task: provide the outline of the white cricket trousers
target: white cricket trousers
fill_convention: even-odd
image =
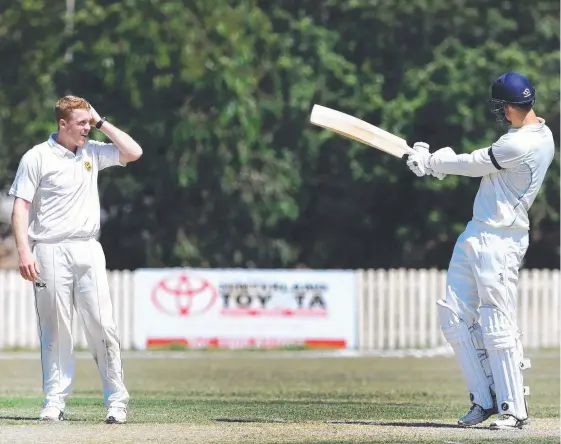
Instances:
[[[447,285],[446,304],[465,322],[469,325],[479,321],[480,313],[480,305],[487,305],[495,307],[503,313],[513,325],[517,325],[517,290],[519,274],[519,269],[528,247],[528,234],[527,230],[502,229],[494,228],[482,223],[472,220],[467,225],[465,230],[457,240],[449,266],[447,276]]]
[[[84,332],[101,377],[105,403],[107,407],[126,407],[129,399],[129,395],[124,385],[118,333],[113,317],[113,312],[107,277],[105,257],[101,245],[94,238],[83,240],[72,240],[55,243],[35,243],[32,248],[39,267],[40,278],[34,285],[39,335],[41,344],[41,359],[43,378],[43,389],[46,395],[44,406],[51,405],[64,410],[67,397],[72,393],[75,367],[72,332],[72,323],[74,308],[83,326]]]
[[[497,229],[472,220],[457,241],[448,270],[446,298],[439,301],[439,315],[442,332],[453,348],[467,383],[471,401],[488,410],[496,403],[502,414],[509,414],[524,421],[528,416],[525,402],[522,371],[525,367],[519,327],[517,321],[517,288],[520,266],[528,246],[528,232],[524,230],[506,229]],[[494,392],[496,401],[492,400]]]

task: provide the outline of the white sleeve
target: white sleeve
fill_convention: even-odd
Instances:
[[[27,201],[32,202],[40,182],[40,161],[38,153],[31,150],[24,154],[24,155],[20,161],[13,184],[10,189],[9,194]]]
[[[89,141],[89,143],[92,147],[93,155],[97,157],[98,165],[99,170],[114,166],[125,166],[119,161],[120,153],[117,147],[112,143],[107,143],[96,141]]]
[[[521,142],[517,139],[517,144],[513,139],[510,134],[505,134],[496,142],[490,147],[478,149],[468,154],[466,153],[458,155],[449,147],[438,150],[430,156],[428,163],[430,168],[434,171],[439,173],[452,174],[473,177],[482,177],[498,171],[504,168],[513,168],[521,162],[525,155],[527,150]]]
[[[471,153],[456,154],[451,148],[448,147],[438,150],[429,157],[428,166],[434,171],[439,173],[450,174],[473,177],[481,177],[496,172],[500,169],[494,165],[490,155],[491,148],[483,148],[476,150]]]
[[[520,164],[523,160],[528,151],[527,148],[528,145],[524,143],[524,139],[519,137],[515,139],[506,135],[505,135],[494,144],[490,149],[491,160],[494,161],[494,165],[499,169],[503,169],[513,168]]]

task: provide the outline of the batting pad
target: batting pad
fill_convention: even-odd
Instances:
[[[492,306],[482,306],[480,312],[484,342],[489,354],[489,360],[494,378],[499,414],[509,414],[520,420],[525,420],[528,416],[524,396],[524,392],[520,351],[517,341],[517,327],[513,326],[503,312]]]
[[[475,345],[477,342],[481,343],[481,339],[474,336],[467,324],[458,317],[455,312],[442,301],[437,301],[438,306],[439,318],[442,332],[446,339],[452,347],[465,379],[471,396],[471,401],[485,409],[489,409],[493,407],[494,403],[491,392],[491,388],[493,379],[490,369],[486,361],[486,353],[483,357],[484,350],[478,350]],[[487,365],[487,373],[484,366]]]
[[[487,378],[487,381],[493,395],[495,392],[494,381],[490,364],[487,351],[484,344],[483,337],[483,330],[480,324],[476,322],[472,326],[468,327],[471,335],[472,342],[477,352],[480,361],[484,371]]]

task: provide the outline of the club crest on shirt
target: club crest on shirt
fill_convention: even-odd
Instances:
[[[87,171],[91,171],[92,167],[91,163],[89,161],[85,161],[84,164],[85,167]]]

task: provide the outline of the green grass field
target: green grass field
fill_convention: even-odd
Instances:
[[[105,409],[102,403],[99,378],[92,359],[78,359],[75,391],[67,406],[67,422],[44,424],[36,420],[42,401],[39,359],[0,359],[0,443],[52,442],[57,444],[72,443],[336,443],[559,443],[560,368],[558,351],[541,351],[530,355],[533,367],[525,374],[532,391],[529,401],[532,422],[525,430],[510,432],[489,431],[486,426],[464,429],[457,427],[456,422],[469,406],[468,396],[453,358],[375,358],[305,357],[293,352],[211,352],[161,353],[157,359],[146,359],[132,353],[124,356],[126,382],[131,395],[128,425],[107,425],[103,423]]]

